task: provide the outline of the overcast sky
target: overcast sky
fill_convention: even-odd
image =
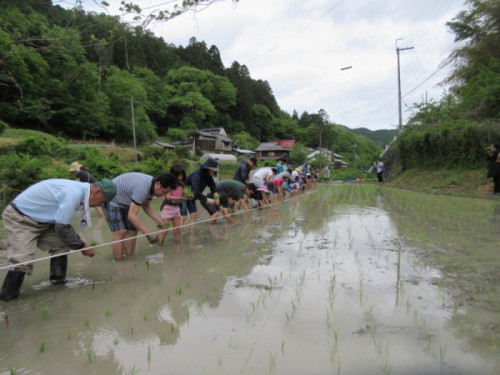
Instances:
[[[205,41],[208,46],[216,45],[226,68],[235,60],[248,67],[252,78],[268,81],[281,108],[291,114],[295,109],[300,116],[303,112],[316,113],[322,108],[328,113],[330,121],[352,128],[365,127],[372,130],[398,128],[398,104],[396,39],[401,38],[397,43],[400,48],[414,47],[400,52],[403,124],[409,116],[408,108],[418,102],[440,99],[445,88],[438,85],[449,72],[448,68],[440,66],[455,46],[454,37],[444,25],[465,8],[463,0],[242,0],[236,5],[229,0],[216,3],[201,11],[187,13],[167,22],[151,24],[149,28],[168,43],[186,46],[193,35],[198,41]],[[150,0],[135,0],[147,11],[171,5],[174,1]],[[89,10],[91,0],[86,0],[83,5]],[[351,66],[347,71],[340,69]]]

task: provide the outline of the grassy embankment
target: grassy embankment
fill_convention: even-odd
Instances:
[[[387,179],[386,184],[393,187],[435,193],[494,199],[500,199],[500,196],[492,195],[493,183],[492,179],[486,177],[486,164],[484,169],[465,170],[455,169],[420,170],[414,169],[405,172],[391,179]]]

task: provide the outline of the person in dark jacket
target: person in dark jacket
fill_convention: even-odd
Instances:
[[[485,149],[489,151],[489,154],[487,158],[488,162],[488,170],[487,177],[492,177],[494,182],[493,194],[500,194],[500,145],[495,144]]]
[[[191,217],[191,223],[195,223],[197,216],[196,200],[198,200],[201,204],[204,207],[211,217],[210,222],[214,222],[220,212],[213,205],[213,200],[207,197],[204,192],[208,186],[212,195],[216,192],[216,184],[213,176],[218,172],[218,162],[212,158],[208,158],[203,164],[186,178],[185,185],[191,189],[193,193],[193,199],[187,201],[187,207]]]
[[[238,167],[235,172],[233,178],[233,180],[239,181],[245,184],[246,186],[250,182],[249,180],[250,170],[256,167],[257,165],[257,161],[256,157],[251,157],[251,158],[242,162]]]

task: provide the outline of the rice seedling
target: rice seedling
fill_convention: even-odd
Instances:
[[[84,324],[85,328],[89,328],[90,326],[90,320],[87,318],[88,319],[84,319]]]
[[[492,332],[491,335],[490,343],[493,348],[497,348],[499,342],[499,338],[498,337],[495,333],[496,332]]]
[[[270,350],[269,355],[269,365],[268,374],[274,374],[276,369],[276,359],[272,352]]]
[[[444,365],[445,362],[444,361],[446,353],[447,350],[445,345],[441,345],[440,348],[440,362],[441,366]]]
[[[117,337],[115,337],[113,341],[113,343],[115,346],[118,345],[119,341],[119,338]]]
[[[151,345],[148,345],[147,358],[149,366],[151,364],[152,354],[152,349]]]
[[[219,354],[217,354],[217,360],[219,372],[221,371],[223,363],[223,360],[224,352],[223,352]]]
[[[132,335],[134,334],[134,327],[132,326],[131,325],[129,330]]]
[[[165,345],[166,341],[166,334],[164,333],[162,333],[158,335],[160,346],[161,346]]]
[[[330,312],[327,308],[326,313],[326,321],[328,329],[331,329],[331,322],[332,324],[331,319]]]
[[[46,346],[46,344],[45,340],[40,340],[39,343],[39,353],[41,353],[45,352]]]
[[[94,353],[90,350],[86,350],[86,357],[89,363],[91,364],[95,362],[96,361],[96,357]]]
[[[108,317],[112,316],[112,313],[110,309],[106,309],[105,313],[105,317]]]
[[[73,333],[71,332],[67,332],[66,337],[68,340],[72,339],[73,337]]]
[[[283,356],[285,354],[284,352],[285,344],[285,340],[282,340],[281,347],[281,351]]]
[[[139,373],[139,371],[140,370],[136,369],[135,365],[134,365],[127,374],[128,375],[135,375]]]
[[[72,308],[74,304],[73,303],[72,299],[70,298],[68,298],[67,301],[66,305],[68,308]]]
[[[380,359],[382,372],[386,375],[390,375],[392,372],[392,368],[390,365],[390,353],[388,345],[387,344],[381,353],[379,352]]]
[[[49,318],[51,314],[50,310],[48,306],[44,306],[42,309],[41,314],[41,318],[45,320]]]

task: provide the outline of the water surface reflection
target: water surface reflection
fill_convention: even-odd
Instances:
[[[10,322],[0,326],[0,370],[15,373],[176,374],[318,374],[331,373],[348,374],[371,373],[411,374],[470,373],[493,374],[500,372],[499,349],[499,264],[498,205],[491,201],[420,194],[371,185],[344,184],[321,187],[302,198],[256,212],[257,220],[249,221],[242,214],[235,226],[199,224],[194,231],[185,230],[182,245],[175,245],[169,234],[165,247],[151,246],[141,239],[135,257],[124,262],[111,262],[111,250],[103,247],[93,260],[72,254],[68,275],[72,279],[65,286],[55,287],[47,285],[48,262],[36,264],[34,275],[26,280],[20,301],[0,304],[0,314]],[[102,244],[111,239],[107,226],[94,217],[94,228],[84,234]]]

